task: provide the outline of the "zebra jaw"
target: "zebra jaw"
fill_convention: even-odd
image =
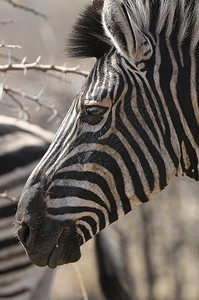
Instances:
[[[79,260],[81,256],[80,247],[83,242],[82,238],[78,233],[76,223],[72,220],[61,221],[53,220],[47,215],[46,204],[42,196],[42,193],[37,189],[37,185],[36,185],[24,190],[22,194],[21,199],[18,205],[18,209],[15,220],[15,226],[18,237],[25,249],[28,256],[32,263],[41,267],[48,266],[53,269],[60,265],[75,262]],[[33,216],[30,216],[30,211],[33,210],[34,212]],[[25,209],[27,213],[24,216],[23,212]]]

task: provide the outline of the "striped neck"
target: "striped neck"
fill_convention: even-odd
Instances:
[[[198,60],[196,53],[198,52],[198,47],[195,51],[191,51],[189,44],[176,47],[176,41],[168,40],[161,36],[157,41],[156,52],[155,50],[156,69],[153,74],[154,77],[158,76],[160,94],[164,95],[165,104],[168,109],[174,128],[178,137],[181,153],[179,170],[177,172],[177,176],[189,176],[199,182],[199,99],[199,88],[197,80],[199,75]]]

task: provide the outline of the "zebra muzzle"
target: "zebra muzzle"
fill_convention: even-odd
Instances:
[[[76,232],[72,231],[69,232],[68,228],[67,228],[62,231],[62,232],[59,238],[55,244],[53,249],[49,256],[48,261],[48,266],[53,269],[60,265],[71,263],[75,262],[79,260],[81,256],[80,246],[82,242],[80,237],[79,236]]]
[[[55,268],[59,265],[75,262],[80,259],[81,256],[80,247],[82,243],[82,239],[77,232],[76,224],[75,221],[69,219],[63,220],[57,220],[53,215],[49,215],[46,208],[46,203],[43,194],[36,184],[28,187],[25,189],[21,197],[16,215],[15,221],[16,231],[19,239],[23,245],[27,253],[30,260],[35,264],[42,267],[47,265],[51,268]]]
[[[76,227],[74,222],[70,221],[65,224],[60,225],[60,224],[53,223],[47,219],[46,219],[42,227],[37,231],[31,226],[24,222],[19,225],[17,230],[17,234],[27,253],[30,260],[35,264],[41,267],[48,265],[52,269],[56,268],[57,266],[78,261],[81,256],[80,246],[82,243],[81,237],[76,233]]]

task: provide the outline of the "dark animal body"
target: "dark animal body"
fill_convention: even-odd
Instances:
[[[97,56],[97,61],[80,92],[74,101],[49,149],[30,177],[21,196],[16,217],[16,228],[20,239],[26,249],[30,259],[39,266],[49,265],[52,269],[61,264],[77,261],[81,257],[80,246],[95,235],[105,227],[130,211],[137,205],[147,201],[164,189],[175,176],[188,176],[198,181],[199,177],[199,96],[198,68],[199,16],[199,6],[196,0],[175,1],[151,0],[107,0],[101,1],[95,0],[80,17],[75,26],[69,47],[69,52],[77,56]]]

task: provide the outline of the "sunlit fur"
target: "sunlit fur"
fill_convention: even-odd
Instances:
[[[198,28],[199,11],[197,1],[191,0],[156,1],[142,0],[106,0],[103,8],[103,1],[95,0],[92,5],[99,4],[97,11],[103,15],[100,31],[104,28],[101,45],[98,37],[98,47],[106,42],[107,47],[103,56],[102,47],[97,53],[101,55],[71,107],[50,148],[28,181],[20,202],[20,215],[25,216],[27,211],[31,217],[31,208],[35,200],[33,196],[36,190],[41,192],[46,206],[46,215],[52,222],[59,221],[74,220],[79,235],[84,243],[108,225],[134,208],[137,204],[146,202],[167,186],[174,176],[186,175],[199,181],[199,124],[198,95],[199,91],[198,46],[199,33]],[[90,46],[78,43],[75,52],[84,55]],[[129,32],[133,35],[130,42],[128,38]],[[81,33],[89,28],[80,28]],[[35,245],[39,253],[40,245]],[[132,56],[128,56],[130,48]],[[85,14],[80,18],[87,18]],[[73,39],[72,46],[76,45]],[[133,42],[137,43],[135,48]]]

